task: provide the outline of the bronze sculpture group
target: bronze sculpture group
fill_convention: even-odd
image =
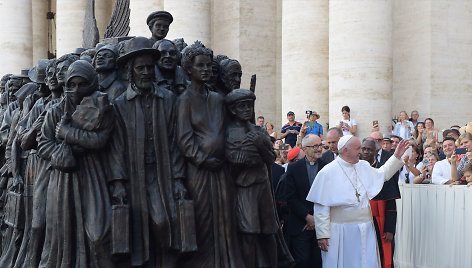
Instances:
[[[146,19],[153,36],[105,40],[92,49],[84,49],[50,60],[40,60],[36,66],[17,75],[4,75],[0,83],[1,154],[0,187],[1,244],[0,267],[290,267],[293,261],[283,239],[277,218],[271,184],[270,165],[276,158],[268,135],[254,123],[254,91],[240,88],[242,71],[239,62],[222,55],[214,56],[213,51],[198,41],[189,46],[181,39],[173,41],[165,39],[173,18],[167,11],[155,11]]]

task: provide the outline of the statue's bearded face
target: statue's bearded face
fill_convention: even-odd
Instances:
[[[100,51],[96,54],[95,67],[97,71],[97,72],[109,70],[114,70],[116,61],[115,54],[111,51],[105,49]]]
[[[154,58],[149,55],[140,55],[135,58],[132,68],[134,82],[137,88],[146,90],[151,89],[154,81]]]
[[[241,67],[239,64],[231,64],[228,69],[226,73],[222,72],[224,73],[224,79],[226,87],[232,90],[232,89],[236,89],[240,88],[242,72]]]
[[[154,21],[151,28],[152,35],[158,40],[165,38],[169,30],[169,25],[170,25],[169,21],[165,20],[158,19]]]
[[[177,67],[178,57],[178,53],[179,53],[175,47],[175,46],[168,42],[163,42],[159,45],[158,50],[161,55],[157,63],[159,68],[165,70],[173,70]]]

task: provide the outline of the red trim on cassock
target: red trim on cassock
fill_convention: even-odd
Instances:
[[[382,249],[384,258],[383,259],[382,267],[385,268],[391,268],[392,252],[392,246],[391,242],[387,242],[381,237],[383,237],[385,222],[386,200],[370,200],[370,203],[372,212],[372,216],[375,217],[379,226],[381,242],[382,242]]]

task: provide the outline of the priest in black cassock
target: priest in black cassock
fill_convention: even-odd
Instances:
[[[398,180],[399,172],[396,172],[391,179],[385,182],[382,189],[379,194],[370,201],[375,229],[376,229],[377,239],[382,266],[384,268],[388,268],[393,267],[394,235],[395,233],[397,212],[396,211],[396,203],[395,199],[400,199],[400,193],[398,185]],[[388,160],[393,153],[384,150],[379,161],[378,162],[376,157],[379,150],[380,146],[375,139],[369,137],[363,140],[361,150],[362,150],[360,158],[369,162],[372,167],[379,168]]]

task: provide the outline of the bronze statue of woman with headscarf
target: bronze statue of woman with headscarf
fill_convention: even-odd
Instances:
[[[52,171],[47,192],[46,219],[46,229],[45,242],[39,267],[113,267],[111,260],[109,245],[109,239],[111,220],[111,198],[109,192],[107,177],[109,173],[105,158],[110,135],[113,129],[114,113],[106,93],[99,92],[97,73],[90,63],[82,60],[78,60],[70,65],[67,71],[65,87],[65,96],[63,100],[48,111],[45,117],[41,135],[38,145],[38,153],[42,158],[51,160]]]

